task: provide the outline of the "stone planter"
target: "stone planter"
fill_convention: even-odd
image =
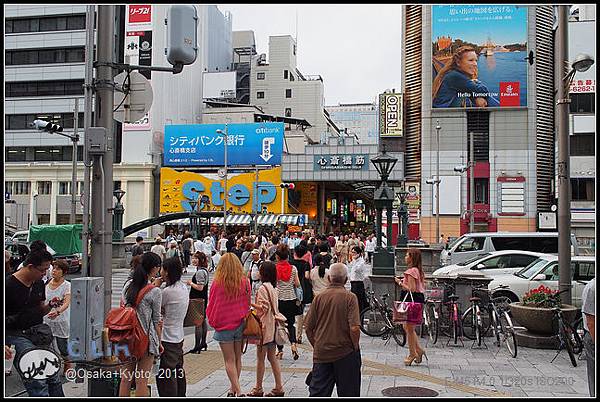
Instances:
[[[558,325],[554,322],[552,309],[546,308],[527,306],[523,306],[521,302],[517,303],[511,303],[510,308],[514,321],[528,330],[533,333],[549,336],[550,335],[554,335]],[[563,304],[561,311],[568,322],[573,322],[576,317],[578,309],[571,305]]]

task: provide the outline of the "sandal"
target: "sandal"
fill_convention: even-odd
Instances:
[[[282,390],[272,389],[272,390],[264,396],[269,397],[283,397],[284,395],[284,391]]]
[[[264,392],[262,388],[256,388],[256,387],[246,394],[246,396],[255,397],[262,397],[264,394]]]
[[[275,357],[279,359],[280,360],[282,360],[283,356],[283,351],[278,351],[277,353],[276,351]]]
[[[292,343],[291,350],[293,358],[293,360],[298,360],[299,356],[296,345]]]

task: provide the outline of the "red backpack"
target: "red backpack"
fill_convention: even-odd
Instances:
[[[111,309],[107,315],[105,325],[108,329],[108,337],[111,344],[128,345],[129,357],[134,357],[139,360],[146,355],[149,345],[149,336],[142,327],[137,314],[136,308],[147,293],[155,287],[148,283],[145,287],[140,290],[136,299],[134,306],[125,306],[122,301],[120,307]],[[119,352],[119,358],[124,361],[126,356]]]

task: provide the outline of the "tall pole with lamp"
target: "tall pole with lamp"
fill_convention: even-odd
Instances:
[[[228,136],[228,125],[229,124],[225,123],[225,131],[218,129],[216,132],[219,134],[224,136],[224,188],[223,211],[223,215],[224,219],[223,224],[223,230],[226,234],[226,230],[227,208],[226,206],[227,202],[227,196],[228,192],[227,185],[228,174],[227,167],[227,158]]]
[[[556,36],[556,49],[558,60],[556,73],[559,79],[559,84],[557,90],[557,121],[558,155],[557,167],[558,183],[558,224],[559,240],[558,249],[559,279],[559,288],[562,302],[570,305],[572,300],[571,261],[571,251],[570,236],[571,232],[570,217],[570,174],[569,159],[570,155],[569,148],[569,105],[570,101],[569,92],[571,83],[576,73],[586,71],[594,64],[594,59],[586,54],[579,54],[571,65],[571,70],[567,74],[568,64],[568,25],[569,6],[558,6],[558,24]]]

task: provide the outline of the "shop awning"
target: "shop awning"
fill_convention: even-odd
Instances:
[[[268,214],[264,215],[259,215],[258,218],[258,225],[275,225],[277,222],[279,215],[271,214]]]
[[[308,215],[304,214],[288,214],[286,215],[280,215],[279,222],[281,224],[293,225],[297,225],[302,226],[307,224],[308,222]]]
[[[252,216],[248,215],[241,214],[239,215],[227,215],[227,224],[238,225],[249,225],[252,221]],[[210,223],[218,225],[223,223],[223,217],[212,217]]]

